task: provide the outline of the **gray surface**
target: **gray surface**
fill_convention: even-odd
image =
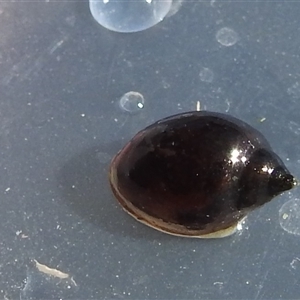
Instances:
[[[294,175],[300,178],[299,157],[300,111],[299,2],[226,2],[186,2],[176,14],[149,30],[127,35],[110,32],[97,24],[90,14],[87,2],[48,2],[0,3],[0,110],[1,140],[0,163],[1,173],[0,298],[13,299],[216,299],[275,299],[300,298],[299,219],[291,219],[288,225],[294,229],[293,234],[281,227],[282,207],[287,201],[293,206],[297,200],[299,189],[285,194],[249,216],[242,233],[223,240],[201,240],[178,238],[165,235],[136,222],[121,210],[111,193],[107,179],[107,172],[110,159],[136,132],[159,118],[183,111],[194,110],[199,99],[202,107],[210,110],[229,113],[244,120],[263,132]],[[118,99],[129,90],[141,92],[145,98],[145,107],[140,113],[132,115],[122,111],[118,106]],[[232,28],[240,37],[235,45],[226,48],[217,41],[216,34],[223,27]],[[35,261],[69,274],[69,278],[59,278],[42,273],[35,267]],[[204,66],[213,72],[213,82],[202,82],[199,73]]]

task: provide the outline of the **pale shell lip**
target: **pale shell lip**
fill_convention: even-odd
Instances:
[[[134,214],[132,213],[124,207],[123,208],[124,212],[125,211],[134,218],[141,223],[157,230],[170,235],[175,236],[187,238],[211,239],[214,239],[228,237],[236,233],[239,225],[240,221],[229,227],[221,230],[210,233],[205,234],[201,234],[199,230],[198,233],[194,229],[193,233],[189,232],[184,226],[176,225],[178,226],[182,227],[182,229],[186,231],[186,234],[182,233],[177,233],[174,231],[166,230],[167,226],[164,227],[160,225],[155,225],[158,224],[157,220],[153,218],[153,222],[151,224],[149,221],[149,217],[147,221],[138,217]],[[163,224],[168,224],[166,223],[161,220],[162,225]],[[177,226],[173,224],[169,226],[173,227]]]
[[[185,227],[181,225],[174,224],[170,224],[160,219],[155,218],[150,216],[146,214],[142,211],[136,208],[131,205],[131,209],[126,204],[125,206],[121,203],[123,210],[125,211],[139,222],[144,224],[157,230],[170,235],[183,237],[188,238],[194,238],[209,239],[222,238],[230,236],[236,233],[238,226],[241,221],[239,221],[230,226],[230,227],[213,232],[204,234],[202,230],[190,230]]]
[[[213,239],[218,238],[222,238],[227,237],[232,235],[236,232],[239,225],[245,218],[237,221],[227,228],[225,228],[212,232],[204,232],[204,230],[193,230],[189,229],[182,225],[176,224],[172,224],[164,221],[164,220],[153,217],[147,214],[141,210],[137,208],[128,201],[118,192],[114,186],[114,184],[117,184],[116,175],[112,170],[110,174],[111,178],[111,186],[112,190],[123,209],[126,212],[139,222],[144,224],[157,230],[170,235],[183,237],[190,238]]]

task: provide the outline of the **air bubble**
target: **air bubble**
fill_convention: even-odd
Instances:
[[[208,68],[202,67],[204,68],[201,68],[199,75],[201,81],[209,83],[211,83],[213,80],[214,75],[212,71]]]
[[[224,27],[217,32],[216,37],[217,41],[224,46],[228,46],[226,47],[232,46],[237,42],[238,38],[238,34],[232,29],[225,27]]]
[[[155,25],[163,20],[170,10],[172,4],[172,0],[96,0],[89,0],[90,10],[94,18],[99,24],[108,29],[113,31],[126,33],[142,31]]]
[[[144,99],[143,95],[139,93],[134,91],[131,91],[126,93],[120,98],[120,102],[119,103],[121,108],[126,111],[131,113],[135,113],[140,111],[140,110],[144,108]]]
[[[294,199],[289,201],[284,204],[283,205],[279,211],[279,221],[282,228],[289,233],[295,235],[300,235],[300,200],[298,199]]]

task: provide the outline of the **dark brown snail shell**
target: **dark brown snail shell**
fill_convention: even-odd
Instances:
[[[272,150],[266,139],[256,130],[244,122],[228,115],[204,111],[179,114],[166,118],[157,122],[141,131],[114,157],[110,167],[110,181],[113,192],[125,211],[141,222],[158,230],[171,234],[192,237],[222,237],[230,235],[235,232],[238,223],[252,210],[266,203],[284,191],[291,189],[297,183],[282,161]]]

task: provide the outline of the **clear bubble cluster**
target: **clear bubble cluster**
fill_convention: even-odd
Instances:
[[[91,12],[95,20],[104,27],[112,31],[128,33],[141,31],[151,27],[163,20],[170,10],[172,4],[172,0],[90,0],[89,3]]]

